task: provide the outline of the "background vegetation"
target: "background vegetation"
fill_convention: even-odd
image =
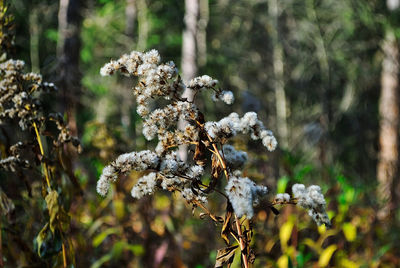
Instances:
[[[304,212],[293,207],[284,207],[278,217],[266,209],[259,209],[254,222],[256,231],[253,244],[256,255],[255,267],[400,267],[400,226],[398,160],[398,84],[399,58],[397,41],[400,36],[400,11],[398,1],[306,0],[302,1],[252,0],[198,0],[195,56],[196,74],[207,74],[220,81],[221,87],[234,91],[236,98],[234,106],[222,107],[206,100],[211,96],[205,96],[199,105],[206,111],[207,119],[212,120],[233,112],[256,111],[278,138],[279,150],[269,154],[251,141],[238,139],[234,143],[240,150],[248,150],[250,160],[245,170],[247,176],[277,192],[287,192],[293,183],[320,184],[328,200],[328,209],[333,225],[332,230],[316,226]],[[100,77],[99,71],[103,64],[133,50],[158,49],[164,61],[172,60],[180,67],[183,63],[183,32],[188,26],[184,19],[190,1],[185,1],[113,0],[60,1],[12,0],[1,4],[2,44],[1,62],[11,58],[26,61],[25,71],[41,73],[44,81],[52,82],[60,89],[55,93],[37,96],[42,102],[44,111],[58,111],[69,125],[70,134],[79,138],[83,149],[80,153],[69,145],[61,145],[62,157],[54,156],[52,132],[57,133],[56,126],[39,125],[48,161],[44,161],[38,152],[37,138],[33,128],[21,134],[15,121],[4,121],[0,126],[0,147],[3,160],[11,155],[10,146],[19,141],[30,142],[36,163],[30,169],[0,170],[1,202],[1,265],[8,267],[117,267],[209,267],[214,265],[217,249],[224,245],[214,224],[199,217],[199,211],[186,205],[177,195],[162,193],[136,201],[130,196],[130,189],[141,174],[133,173],[119,181],[105,199],[96,194],[96,182],[104,166],[119,154],[155,147],[141,136],[140,123],[131,91],[134,82],[120,76]],[[53,175],[52,190],[57,193],[57,212],[51,209],[43,173],[43,162]],[[51,226],[53,213],[60,220],[59,232],[41,232],[48,222]],[[225,210],[216,199],[210,206],[217,211]],[[239,254],[233,266],[240,267]]]

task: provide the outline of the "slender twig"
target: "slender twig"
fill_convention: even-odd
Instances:
[[[270,206],[281,205],[291,204],[292,205],[297,205],[298,201],[297,198],[293,198],[288,201],[280,201],[274,200],[270,205]]]
[[[197,200],[193,200],[194,204],[195,202],[197,206],[204,210],[207,215],[213,220],[218,223],[219,222],[221,222],[216,218],[217,217],[213,215],[202,203]]]

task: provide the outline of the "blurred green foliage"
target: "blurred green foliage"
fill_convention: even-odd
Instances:
[[[260,209],[255,217],[255,233],[253,245],[257,257],[254,267],[399,267],[400,235],[399,222],[378,222],[375,197],[378,123],[378,102],[382,54],[380,47],[386,27],[391,27],[400,38],[399,12],[388,13],[384,1],[308,0],[304,1],[280,1],[281,9],[278,22],[279,41],[284,51],[284,79],[288,110],[289,146],[269,155],[252,141],[238,139],[234,141],[238,149],[249,150],[249,162],[246,167],[246,175],[279,193],[288,192],[294,183],[320,184],[328,200],[328,209],[334,228],[315,227],[303,210],[292,207],[282,208],[278,217],[265,209]],[[199,211],[187,206],[174,194],[162,193],[139,200],[132,200],[129,190],[141,174],[134,173],[120,180],[105,199],[96,194],[96,182],[105,164],[121,153],[155,147],[141,136],[140,121],[130,92],[134,82],[122,77],[101,78],[99,70],[103,64],[133,50],[158,49],[164,61],[174,60],[180,66],[184,8],[183,1],[135,0],[137,7],[133,36],[125,34],[127,1],[88,0],[81,12],[83,16],[81,31],[82,46],[80,55],[83,93],[79,98],[78,127],[84,151],[74,162],[73,171],[84,194],[63,196],[71,187],[62,176],[58,193],[69,208],[70,225],[67,237],[73,246],[68,256],[74,256],[76,262],[69,267],[185,267],[209,267],[214,265],[217,249],[225,246],[213,223],[199,219]],[[232,108],[223,108],[200,98],[199,106],[206,111],[206,119],[215,119],[232,111],[243,112],[256,109],[271,130],[277,129],[272,60],[271,22],[268,13],[269,1],[253,1],[209,0],[206,64],[199,66],[199,74],[207,74],[219,80],[222,87],[232,90],[238,98]],[[57,42],[58,38],[57,17],[58,3],[53,1],[13,0],[10,6],[16,22],[16,57],[31,63],[31,53],[39,53],[41,74],[49,81],[55,80]],[[22,241],[12,242],[11,247],[27,249],[19,264],[40,263],[39,259],[60,251],[61,239],[58,233],[48,232],[52,224],[43,226],[42,212],[48,207],[40,192],[40,182],[32,182],[32,199],[26,190],[14,194],[22,197],[25,202],[15,203],[32,213],[19,216],[24,225],[20,226]],[[33,9],[40,13],[39,51],[31,51],[29,17]],[[219,213],[225,209],[217,198],[208,205]],[[2,227],[3,245],[14,233]],[[31,229],[40,235],[35,239],[25,234]],[[240,256],[235,256],[234,267],[240,267]],[[3,255],[16,256],[16,252],[4,251]],[[2,179],[1,188],[6,189],[10,186]],[[2,225],[10,219],[2,215]],[[63,263],[60,257],[53,267]],[[53,241],[50,246],[42,241]],[[322,118],[328,116],[328,125]]]

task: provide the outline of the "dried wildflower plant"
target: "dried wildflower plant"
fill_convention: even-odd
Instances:
[[[99,72],[104,76],[111,75],[117,71],[127,76],[138,78],[138,84],[133,90],[137,103],[137,112],[143,119],[143,134],[147,140],[158,139],[158,144],[153,152],[148,150],[123,154],[110,164],[104,168],[97,185],[98,193],[105,196],[109,190],[110,184],[116,181],[121,174],[126,174],[133,170],[150,172],[138,180],[132,189],[131,194],[136,199],[152,194],[159,189],[180,193],[184,199],[195,207],[199,207],[206,212],[201,216],[208,216],[217,223],[223,223],[221,235],[229,247],[219,251],[217,258],[217,266],[231,263],[236,246],[230,246],[229,234],[237,241],[241,251],[243,264],[246,268],[255,257],[249,247],[252,233],[238,219],[244,216],[250,221],[254,214],[253,206],[259,204],[260,199],[267,195],[268,189],[243,176],[241,170],[248,158],[247,152],[237,150],[228,143],[229,139],[241,134],[247,134],[254,140],[260,140],[269,152],[275,150],[277,142],[272,132],[266,128],[255,112],[249,112],[240,117],[236,112],[218,121],[207,121],[194,102],[181,97],[183,90],[187,87],[194,91],[195,97],[201,90],[209,90],[213,92],[212,100],[232,104],[234,100],[233,92],[222,90],[218,85],[218,81],[206,75],[195,78],[185,85],[178,74],[178,70],[173,62],[161,63],[158,51],[153,50],[144,53],[134,51],[104,65]],[[309,210],[310,214],[317,223],[329,225],[330,221],[325,212],[325,200],[318,185],[306,188],[302,185],[295,184],[293,188],[293,198],[288,194],[278,194],[270,204],[273,211],[278,211],[272,206],[284,204],[296,204]],[[208,197],[213,193],[218,193],[227,198],[227,209],[224,217],[216,216],[206,208]],[[188,150],[194,150],[193,158],[185,162],[179,159],[178,150],[179,145],[188,145]],[[166,106],[151,110],[151,104],[157,98],[162,98],[170,102]],[[202,181],[207,165],[211,166],[211,181],[207,184]],[[221,183],[216,184],[225,175],[227,182],[224,192],[218,188]],[[178,128],[178,120],[188,122],[183,130]]]
[[[39,141],[40,126],[45,125],[53,121],[58,131],[57,137],[52,137],[54,145],[57,148],[64,144],[71,142],[74,146],[79,147],[79,142],[77,138],[71,136],[68,127],[60,114],[52,113],[44,113],[42,104],[40,101],[40,94],[53,92],[57,89],[53,83],[43,82],[41,74],[31,73],[24,73],[23,70],[25,64],[23,61],[10,59],[0,64],[0,124],[6,124],[11,122],[17,122],[22,131],[34,130]],[[5,169],[14,171],[16,166],[25,166],[27,167],[32,166],[29,162],[28,157],[22,158],[21,150],[27,147],[28,143],[20,141],[10,147],[10,157],[0,160],[0,165]]]
[[[41,258],[48,258],[49,254],[57,256],[61,251],[65,268],[67,264],[67,249],[72,247],[66,238],[70,220],[66,208],[59,199],[59,191],[63,191],[59,181],[63,173],[73,182],[74,186],[79,186],[71,170],[65,169],[63,155],[64,145],[71,144],[80,150],[79,140],[72,136],[67,125],[60,114],[47,112],[42,101],[43,93],[53,93],[57,90],[53,83],[44,82],[40,74],[23,72],[24,65],[23,61],[11,59],[0,63],[0,125],[2,136],[2,144],[5,148],[6,157],[0,160],[0,169],[4,171],[7,179],[15,176],[19,178],[27,176],[35,178],[39,175],[42,180],[42,194],[47,206],[48,221],[36,237],[37,253]],[[62,249],[50,249],[47,244],[57,244],[62,244]],[[32,197],[30,183],[27,179],[24,184],[28,189],[29,196]]]

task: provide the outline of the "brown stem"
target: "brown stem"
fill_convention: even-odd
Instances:
[[[203,204],[196,200],[193,200],[196,204],[198,206],[205,211],[208,216],[214,221],[218,223],[219,222],[221,222],[204,206]]]
[[[239,220],[236,214],[235,215],[235,219],[236,227],[238,234],[240,245],[242,255],[244,266],[246,268],[248,268],[248,262],[246,253],[244,251],[246,247],[245,242],[244,242],[242,233],[241,229],[241,225]]]
[[[63,263],[63,267],[66,268],[67,266],[67,262],[66,251],[64,242],[62,242],[62,247]]]
[[[297,198],[292,198],[291,200],[287,201],[278,201],[274,200],[271,204],[271,206],[278,205],[283,205],[288,204],[297,205],[298,201]]]

